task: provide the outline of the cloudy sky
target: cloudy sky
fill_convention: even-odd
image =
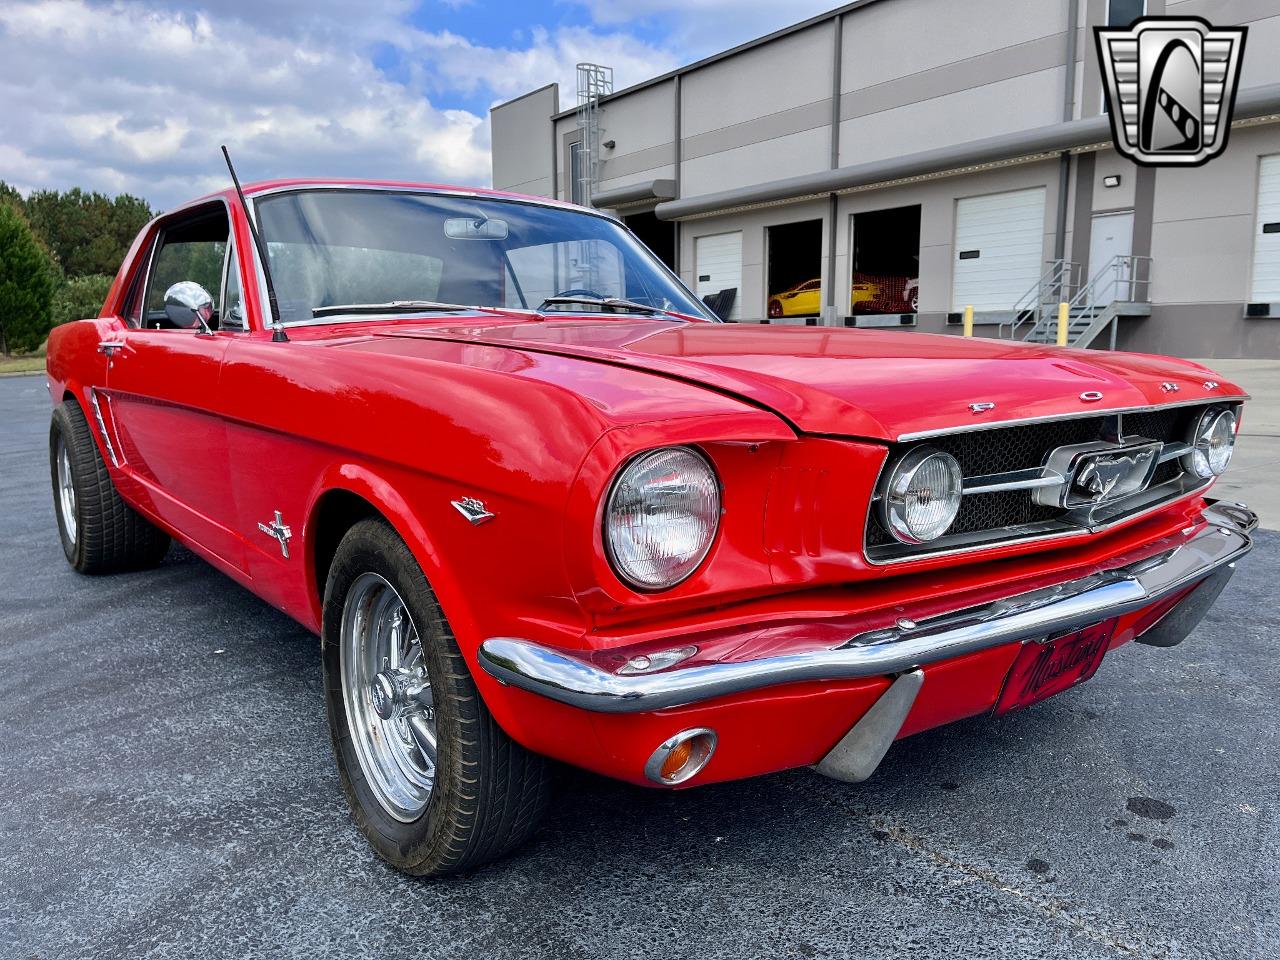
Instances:
[[[0,178],[22,190],[79,186],[111,193],[131,192],[163,208],[226,183],[217,144],[227,142],[244,180],[276,175],[397,177],[481,185],[489,181],[488,107],[554,80],[560,82],[563,107],[572,106],[575,62],[586,60],[612,65],[619,88],[829,8],[835,0],[363,0],[130,0],[103,3],[84,0],[0,0]]]

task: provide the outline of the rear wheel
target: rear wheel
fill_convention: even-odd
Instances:
[[[85,416],[78,404],[69,400],[54,409],[50,431],[50,466],[55,508],[61,542],[68,561],[79,572],[88,574],[107,573],[155,566],[165,557],[171,539],[125,503],[116,490],[96,444]]]
[[[548,761],[521,748],[498,727],[481,699],[434,594],[407,546],[385,522],[365,519],[350,529],[336,552],[326,586],[322,641],[327,714],[342,783],[356,822],[378,854],[395,867],[410,874],[435,876],[465,871],[502,856],[525,841],[536,828],[548,800]]]

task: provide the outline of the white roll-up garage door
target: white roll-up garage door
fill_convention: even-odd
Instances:
[[[1254,243],[1254,256],[1250,302],[1280,303],[1280,154],[1261,158],[1258,194],[1258,213]]]
[[[736,321],[741,318],[742,290],[742,231],[705,236],[695,238],[695,260],[696,280],[695,291],[699,297],[705,297],[732,288],[738,291],[728,318]]]
[[[1042,254],[1045,230],[1045,187],[959,199],[956,208],[952,310],[959,311],[969,304],[977,311],[1009,310],[1038,280],[1044,269]]]

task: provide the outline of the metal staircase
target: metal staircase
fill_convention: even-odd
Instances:
[[[1151,311],[1148,296],[1150,280],[1151,257],[1116,255],[1068,299],[1068,325],[1067,342],[1069,346],[1081,348],[1090,346],[1105,330],[1110,332],[1110,349],[1115,349],[1120,318],[1149,316]],[[1031,327],[1022,337],[1024,341],[1051,344],[1057,343],[1057,319],[1059,302],[1040,303]],[[1015,314],[1010,335],[1016,337],[1020,326],[1030,318],[1021,319]]]
[[[1055,317],[1058,304],[1069,296],[1071,290],[1077,286],[1080,269],[1078,263],[1062,259],[1047,262],[1047,268],[1038,280],[1011,308],[1010,319],[999,324],[997,335],[1001,338],[1018,338],[1020,329],[1027,323],[1038,324],[1042,318],[1052,312]]]

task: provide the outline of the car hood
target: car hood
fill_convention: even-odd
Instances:
[[[1202,401],[1243,395],[1241,390],[1195,362],[1148,355],[1053,348],[1013,341],[860,329],[696,323],[627,319],[506,322],[495,319],[472,323],[396,323],[369,333],[403,342],[424,339],[482,343],[569,356],[642,370],[695,383],[770,409],[804,432],[894,440],[918,434],[1013,420]]]

